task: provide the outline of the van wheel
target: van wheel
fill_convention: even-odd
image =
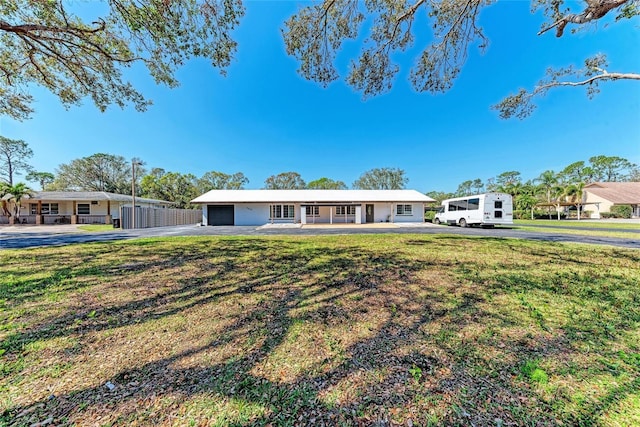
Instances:
[[[463,228],[467,227],[467,223],[465,219],[463,218],[462,217],[459,221],[459,226]]]
[[[438,225],[441,223],[439,219],[438,218],[434,218],[433,220],[433,224]]]

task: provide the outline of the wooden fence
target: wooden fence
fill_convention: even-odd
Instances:
[[[135,216],[135,228],[146,228],[181,225],[197,224],[202,221],[202,209],[184,209],[154,208],[140,207],[136,207]],[[131,207],[121,207],[121,216],[120,227],[124,229],[128,229],[132,228],[132,211]]]

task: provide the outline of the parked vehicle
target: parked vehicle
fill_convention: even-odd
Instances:
[[[461,197],[444,200],[440,209],[433,219],[434,224],[445,223],[451,225],[458,225],[462,227],[477,225],[485,227],[492,227],[496,225],[513,225],[513,203],[511,195],[503,193],[486,193],[472,196]]]

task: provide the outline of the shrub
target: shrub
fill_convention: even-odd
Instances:
[[[426,211],[424,217],[426,221],[431,222],[434,218],[436,214],[436,211]]]
[[[611,207],[610,212],[612,218],[623,218],[627,219],[631,218],[632,214],[632,207],[629,205],[615,205]]]
[[[549,214],[549,212],[545,210],[536,210],[534,213],[534,219],[549,219]],[[559,217],[558,216],[557,211],[553,210],[551,212],[551,217],[550,219],[555,220]],[[561,220],[566,218],[566,213],[561,211],[560,216]]]

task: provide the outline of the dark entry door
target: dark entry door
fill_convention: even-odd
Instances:
[[[225,226],[234,225],[234,205],[208,205],[208,225],[215,226]]]
[[[366,204],[366,223],[373,223],[374,221],[374,205],[372,204]]]

